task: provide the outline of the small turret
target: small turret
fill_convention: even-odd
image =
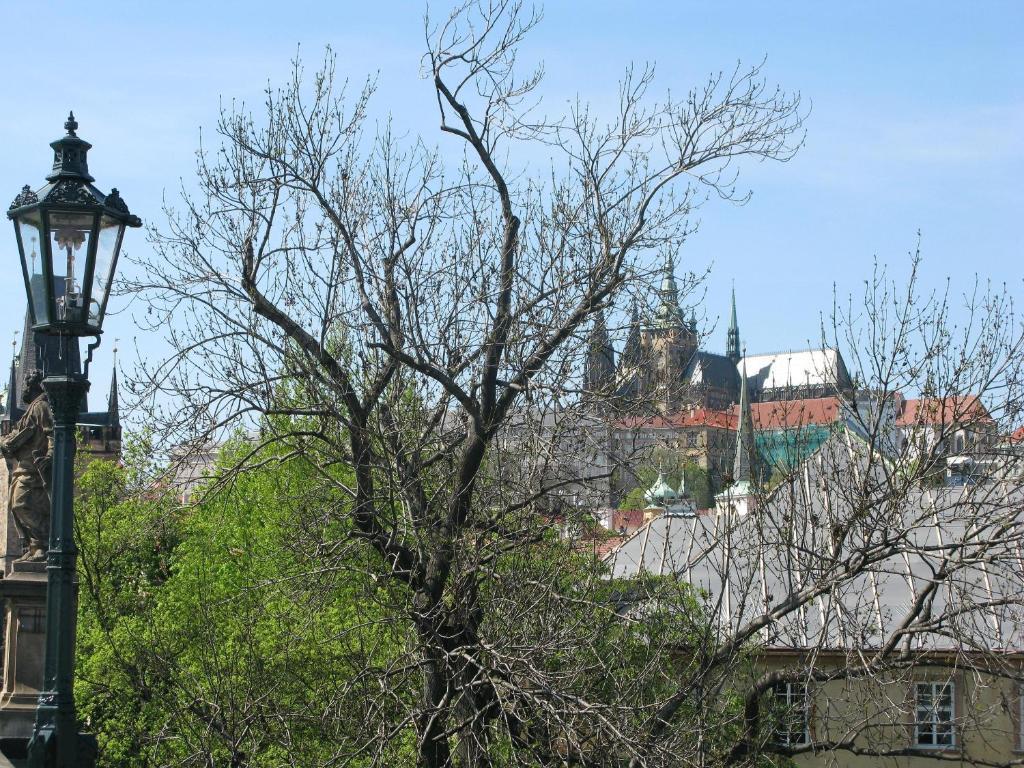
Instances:
[[[645,492],[644,496],[647,506],[644,512],[645,521],[649,521],[662,515],[679,516],[693,516],[696,512],[696,505],[685,489],[685,479],[681,479],[679,490],[675,491],[667,481],[663,472],[659,472],[657,479],[650,489]]]
[[[110,389],[108,394],[107,413],[108,419],[106,424],[102,427],[103,445],[102,452],[114,456],[120,455],[122,432],[119,409],[119,397],[116,360],[117,350],[115,346],[114,353],[114,364],[112,369]]]
[[[657,479],[650,489],[645,492],[644,497],[650,508],[666,508],[674,504],[677,498],[677,492],[670,486],[666,480],[663,472],[659,472]]]
[[[677,494],[676,504],[668,510],[669,513],[679,516],[692,516],[696,514],[697,510],[697,506],[695,501],[687,488],[685,476],[685,467],[680,467],[680,479]]]

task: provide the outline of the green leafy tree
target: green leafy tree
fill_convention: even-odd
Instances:
[[[197,765],[265,766],[330,764],[372,737],[375,726],[393,717],[388,699],[379,697],[379,675],[403,673],[387,669],[406,639],[402,627],[391,620],[389,585],[373,583],[360,563],[328,569],[314,567],[315,554],[303,547],[304,530],[318,522],[309,515],[310,468],[302,460],[264,453],[265,466],[209,493],[198,505],[176,509],[160,488],[131,489],[132,469],[95,461],[83,474],[77,525],[82,557],[77,693],[82,711],[99,734],[102,764],[114,766]],[[317,533],[324,546],[346,538],[347,532],[329,524]],[[241,442],[228,447],[224,462],[251,447]],[[389,760],[400,761],[401,743],[386,745]],[[321,505],[338,504],[338,499],[319,498]]]

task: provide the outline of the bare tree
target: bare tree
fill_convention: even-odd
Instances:
[[[371,130],[372,82],[349,99],[337,80],[332,56],[308,79],[299,63],[286,87],[268,91],[260,114],[232,108],[219,116],[219,145],[199,149],[196,191],[185,191],[153,236],[154,250],[127,289],[144,297],[150,322],[166,334],[172,353],[165,361],[142,360],[136,390],[160,436],[173,444],[205,444],[235,425],[257,428],[258,437],[241,471],[273,443],[315,462],[323,485],[338,500],[313,510],[325,524],[304,543],[329,567],[353,547],[369,548],[377,557],[375,571],[401,586],[412,641],[403,668],[419,675],[417,696],[396,719],[368,723],[365,749],[335,756],[338,763],[383,764],[391,748],[412,738],[417,765],[432,766],[510,764],[679,764],[673,741],[657,737],[666,724],[645,684],[666,674],[653,662],[645,675],[629,677],[609,659],[626,653],[602,642],[616,622],[602,578],[569,558],[543,558],[551,524],[546,501],[568,482],[540,470],[526,447],[542,445],[553,414],[564,428],[578,412],[585,330],[598,310],[623,311],[630,286],[644,279],[657,248],[679,248],[691,228],[693,211],[710,196],[742,202],[735,171],[743,159],[787,161],[802,143],[800,98],[766,86],[759,66],[715,75],[680,99],[652,100],[653,69],[627,70],[614,115],[598,114],[580,101],[558,119],[541,117],[537,99],[540,72],[519,73],[518,47],[539,18],[511,0],[469,2],[440,23],[427,20],[424,71],[436,94],[442,145],[394,135],[386,119]],[[381,675],[382,697],[389,698],[406,677]],[[539,152],[551,162],[545,171],[515,159]],[[326,520],[343,523],[348,537],[328,538]]]
[[[830,439],[751,498],[748,514],[658,518],[617,552],[607,572],[552,541],[556,506],[573,521],[572,490],[606,474],[626,456],[586,468],[565,458],[590,450],[606,426],[582,397],[585,336],[598,312],[623,318],[631,295],[646,286],[653,254],[682,245],[697,207],[710,196],[743,202],[734,173],[742,158],[786,160],[800,147],[800,99],[766,88],[758,67],[715,76],[680,100],[651,100],[652,70],[627,71],[615,115],[597,115],[581,102],[557,119],[539,116],[539,71],[520,76],[515,56],[537,18],[512,2],[468,3],[440,24],[427,23],[424,68],[437,99],[442,145],[395,136],[387,123],[371,132],[372,82],[349,100],[336,82],[332,57],[308,79],[298,63],[288,86],[268,92],[260,115],[233,109],[220,114],[218,146],[199,150],[197,191],[183,193],[132,285],[172,344],[168,360],[143,362],[135,388],[163,440],[204,446],[238,424],[258,432],[235,472],[298,455],[318,470],[297,539],[326,573],[357,566],[390,586],[388,620],[408,642],[387,666],[367,665],[352,678],[349,692],[377,691],[325,764],[391,764],[408,752],[419,766],[554,765],[621,766],[736,765],[814,752],[836,763],[913,756],[1006,766],[1016,759],[996,748],[965,753],[973,740],[994,740],[992,721],[1008,731],[1019,703],[1022,575],[1018,452],[995,437],[1020,424],[1022,335],[1008,294],[978,287],[960,301],[920,295],[916,269],[903,289],[876,273],[862,300],[837,305],[827,342],[851,355],[859,395]],[[916,414],[896,426],[897,391],[922,394]],[[946,476],[967,466],[965,485],[948,489]],[[252,753],[234,740],[230,749],[240,765]],[[548,158],[544,173],[517,157]],[[334,701],[310,720],[338,717]]]

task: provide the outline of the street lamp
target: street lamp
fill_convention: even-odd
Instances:
[[[87,154],[92,145],[76,136],[78,125],[72,112],[64,126],[68,134],[50,144],[54,151],[53,169],[45,186],[35,192],[26,185],[10,206],[8,216],[14,224],[33,330],[58,337],[65,371],[48,371],[43,382],[54,420],[50,533],[47,561],[46,629],[43,688],[40,692],[33,735],[28,746],[29,765],[66,768],[91,765],[95,762],[95,743],[92,737],[78,734],[73,695],[73,667],[75,636],[76,547],[73,535],[73,500],[76,423],[88,385],[88,358],[83,373],[78,366],[79,356],[67,352],[83,336],[96,336],[89,353],[98,345],[110,289],[125,228],[142,226],[139,218],[131,214],[115,188],[107,196],[92,185],[93,177],[88,173]]]

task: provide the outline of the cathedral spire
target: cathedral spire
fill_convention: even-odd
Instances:
[[[735,288],[733,284],[731,302],[731,314],[730,323],[727,335],[727,346],[726,355],[734,364],[738,363],[741,357],[740,346],[740,339],[737,318]]]
[[[666,251],[665,263],[661,286],[659,290],[660,303],[656,313],[657,324],[662,327],[681,327],[685,325],[684,317],[679,305],[678,289],[674,274],[675,270],[674,256],[671,251]]]
[[[593,317],[593,325],[589,339],[585,373],[585,388],[588,392],[609,394],[615,378],[614,352],[605,321],[603,310],[598,310]]]
[[[641,332],[639,313],[635,298],[631,306],[630,323],[627,338],[620,359],[620,368],[624,371],[638,367],[642,363]]]
[[[664,269],[660,292],[663,299],[669,299],[676,303],[678,302],[678,289],[675,280],[674,272],[675,270],[674,256],[670,250],[666,252]]]

